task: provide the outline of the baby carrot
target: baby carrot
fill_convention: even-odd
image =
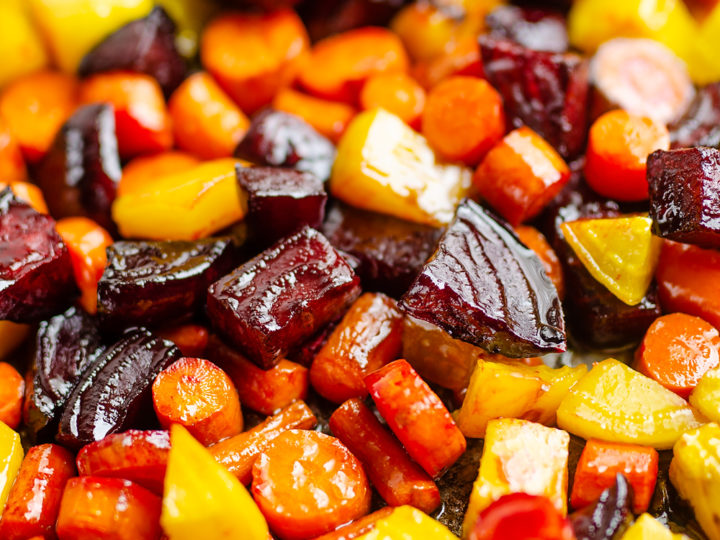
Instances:
[[[554,285],[561,300],[564,296],[564,281],[561,263],[557,255],[548,242],[544,235],[534,227],[522,225],[515,228],[515,232],[523,243],[529,248],[534,251],[540,260],[546,273]]]
[[[273,101],[272,108],[293,114],[302,118],[320,133],[336,143],[340,138],[356,113],[355,109],[348,104],[321,99],[289,88],[283,88],[278,92]]]
[[[365,82],[360,95],[360,102],[361,108],[367,110],[381,107],[401,118],[405,123],[417,130],[421,127],[421,118],[425,105],[426,97],[424,89],[411,77],[405,73],[381,73],[371,77]]]
[[[117,197],[130,193],[142,191],[144,185],[158,178],[193,168],[202,162],[193,155],[178,151],[168,151],[150,155],[137,157],[132,160],[123,168],[122,175],[117,190]]]
[[[206,327],[196,324],[181,324],[165,327],[155,331],[158,336],[173,342],[177,345],[184,357],[202,357],[207,347],[209,339],[209,333]]]
[[[7,182],[21,181],[27,179],[27,172],[23,156],[17,141],[13,134],[10,131],[7,123],[0,117],[0,180]]]
[[[0,422],[2,422],[12,429],[17,429],[20,423],[22,417],[23,401],[25,390],[25,381],[18,371],[11,365],[4,362],[0,362]]]

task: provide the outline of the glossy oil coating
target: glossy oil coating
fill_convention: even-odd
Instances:
[[[697,146],[719,147],[720,143],[720,82],[716,82],[699,89],[683,116],[669,126],[672,148],[679,148]]]
[[[632,488],[623,475],[618,473],[614,485],[603,491],[598,500],[594,503],[580,510],[569,515],[570,522],[577,540],[613,540],[620,539],[633,520],[632,506],[633,502],[633,495]]]
[[[487,15],[486,20],[490,35],[494,37],[510,39],[530,49],[541,51],[560,53],[566,52],[568,48],[568,38],[565,18],[558,12],[533,7],[526,8],[510,5],[501,5]]]

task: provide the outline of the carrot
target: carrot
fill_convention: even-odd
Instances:
[[[527,127],[522,127],[509,133],[487,154],[475,173],[473,181],[481,196],[500,214],[511,224],[515,226],[537,215],[543,208],[562,188],[570,178],[570,170],[560,155],[539,135]]]
[[[188,77],[175,91],[169,100],[169,110],[173,125],[175,140],[178,147],[203,159],[212,159],[232,156],[235,148],[245,134],[249,126],[249,120],[242,111],[220,87],[207,72],[199,72]]]
[[[393,511],[393,507],[387,506],[376,511],[337,529],[314,539],[315,540],[351,540],[359,537],[371,531],[375,528],[375,524],[380,520],[389,516]]]
[[[76,78],[70,75],[51,71],[40,71],[20,78],[9,84],[0,95],[0,114],[4,119],[10,131],[17,141],[26,160],[31,163],[37,163],[46,153],[63,123],[68,119],[78,104],[77,99],[78,83]]]
[[[160,373],[156,378],[152,386],[153,404],[161,425],[168,429],[171,423],[178,423],[186,427],[191,434],[203,444],[208,445],[241,432],[243,427],[243,420],[240,403],[237,392],[232,382],[225,372],[208,360],[184,357],[175,362]]]
[[[113,239],[107,231],[91,219],[83,217],[73,217],[60,219],[56,225],[57,230],[70,252],[75,280],[81,292],[80,305],[89,313],[94,315],[97,311],[97,286],[107,263],[106,248],[113,244]]]
[[[310,371],[310,380],[317,393],[337,404],[354,397],[364,397],[367,393],[363,378],[369,373],[396,359],[401,354],[403,317],[394,300],[380,293],[366,293],[355,301],[313,360]]]
[[[429,60],[442,54],[458,34],[458,18],[452,16],[453,9],[448,10],[441,7],[441,3],[419,2],[412,2],[399,11],[390,24],[392,31],[400,38],[413,61],[420,62]],[[455,7],[461,7],[457,3]],[[464,5],[460,9],[464,11]],[[463,16],[468,14],[463,12]]]
[[[317,420],[313,413],[303,401],[297,401],[289,405],[273,416],[267,418],[261,423],[247,431],[214,444],[208,448],[215,459],[224,466],[245,485],[251,484],[252,476],[252,468],[258,456],[269,447],[271,442],[282,433],[291,429],[311,429],[315,427]]]
[[[368,78],[363,87],[360,96],[360,102],[361,108],[367,110],[381,107],[401,118],[406,123],[418,131],[420,127],[422,115],[425,105],[426,97],[424,89],[411,77],[405,73],[381,73]]]
[[[614,110],[599,117],[590,127],[584,172],[588,185],[595,191],[604,196],[622,201],[640,201],[648,198],[648,184],[646,178],[646,163],[648,155],[658,149],[667,150],[670,146],[669,132],[663,124],[649,118],[632,115],[623,110]]]
[[[486,81],[475,77],[455,76],[441,82],[430,90],[422,117],[422,132],[432,147],[444,157],[453,161],[461,161],[468,165],[476,165],[494,145],[501,140],[505,132],[505,119],[501,95]]]
[[[283,9],[263,15],[249,14],[225,14],[216,18],[205,28],[201,42],[201,60],[203,65],[244,112],[250,114],[270,103],[278,90],[292,81],[307,55],[309,41],[305,27],[299,17],[291,10]]]
[[[356,113],[355,109],[350,105],[317,98],[289,88],[282,88],[275,97],[272,104],[273,108],[293,114],[302,118],[320,133],[336,143],[340,138]]]
[[[416,64],[412,70],[416,78],[426,89],[431,89],[442,81],[453,76],[461,76],[484,77],[478,42],[475,37],[461,38],[449,45],[448,50],[436,57]]]
[[[115,112],[116,130],[120,157],[127,158],[142,154],[169,150],[174,142],[171,123],[161,88],[154,78],[140,73],[117,71],[97,74],[82,81],[80,88],[80,101],[85,104],[104,102],[113,105]]]
[[[200,164],[200,160],[189,154],[177,151],[168,151],[152,155],[136,157],[123,168],[122,176],[117,189],[117,197],[142,190],[144,185],[158,178],[190,169]]]
[[[647,510],[654,491],[657,478],[659,457],[658,453],[654,448],[636,445],[613,443],[594,440],[589,440],[584,448],[577,465],[570,500],[571,506],[576,509],[582,508],[596,501],[604,490],[613,486],[618,473],[623,474],[633,488],[633,513],[639,514]]]
[[[4,362],[0,362],[0,421],[6,424],[12,429],[17,429],[22,418],[23,398],[25,391],[25,381],[18,371],[11,365]]]
[[[329,423],[332,433],[339,438],[362,463],[366,472],[375,488],[389,506],[411,505],[427,513],[434,511],[440,503],[440,493],[432,479],[409,458],[398,441],[384,428],[371,411],[360,399],[355,398],[347,401],[332,414]]]
[[[365,377],[365,384],[380,413],[412,458],[433,478],[437,478],[463,454],[466,448],[466,441],[443,403],[427,384],[405,360],[397,360],[370,374]]]
[[[31,447],[23,460],[0,521],[0,538],[7,540],[23,540],[39,534],[44,538],[54,538],[55,523],[58,516],[61,499],[66,482],[75,475],[74,456],[60,445],[45,444]]]
[[[209,333],[206,327],[196,324],[179,324],[156,330],[157,335],[170,341],[174,342],[184,356],[189,357],[200,357],[204,354],[208,344],[209,338]]]
[[[0,180],[0,191],[9,185],[9,186],[17,198],[31,206],[35,211],[46,214],[49,213],[42,190],[34,184],[24,181],[12,181],[9,183]]]
[[[290,430],[283,433],[273,440],[269,448],[260,455],[253,468],[252,494],[273,532],[285,540],[298,540],[320,535],[333,530],[343,524],[361,517],[369,512],[371,499],[371,490],[361,464],[345,446],[335,438],[314,431]]]
[[[514,230],[522,242],[529,248],[534,251],[540,260],[546,273],[554,285],[558,293],[559,298],[562,300],[564,296],[564,281],[561,264],[557,255],[548,242],[544,235],[534,227],[528,226],[518,226]]]
[[[27,172],[23,156],[17,141],[13,134],[11,133],[7,124],[1,117],[0,119],[0,180],[7,182],[21,181],[27,179]]]
[[[321,98],[343,102],[353,105],[357,104],[360,92],[364,83],[370,76],[381,73],[390,73],[407,72],[409,61],[400,39],[388,29],[376,27],[362,27],[326,38],[316,43],[311,52],[310,59],[299,74],[298,79],[301,86],[310,93]]]

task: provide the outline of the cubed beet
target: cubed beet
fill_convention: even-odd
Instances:
[[[720,147],[720,82],[716,82],[699,89],[687,110],[680,119],[669,126],[672,148],[679,148],[699,146]]]
[[[560,53],[566,52],[569,44],[565,18],[559,13],[537,8],[501,5],[487,15],[486,22],[490,35],[494,37],[510,39],[529,49]]]

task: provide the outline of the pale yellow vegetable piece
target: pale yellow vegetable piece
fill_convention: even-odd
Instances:
[[[698,36],[690,42],[694,47],[693,54],[688,60],[688,66],[695,81],[699,84],[707,84],[720,80],[720,57],[717,53],[720,48],[720,3],[715,5],[712,11],[703,22]]]
[[[468,167],[440,162],[424,137],[405,124],[400,118],[382,109],[375,109],[357,115],[350,124],[339,143],[330,181],[330,190],[333,195],[349,204],[360,208],[394,216],[411,221],[434,225],[444,225],[450,222],[459,203],[470,191],[472,172]]]
[[[161,525],[170,540],[225,540],[230,539],[265,540],[269,539],[269,531],[266,521],[246,488],[221,465],[217,463],[211,454],[180,425],[174,423],[171,427],[171,447],[164,484],[164,494],[162,506]]]
[[[692,392],[689,398],[690,403],[711,421],[720,423],[720,368],[715,368],[707,372],[703,375],[695,389]]]
[[[0,5],[0,55],[1,60],[0,67],[0,88],[19,77],[41,69],[47,66],[49,59],[39,33],[31,20],[26,0],[1,0]]]
[[[625,533],[620,540],[680,540],[688,538],[683,534],[674,534],[662,524],[647,513],[643,513],[636,521]]]
[[[24,455],[19,434],[13,430],[4,423],[0,421],[0,515],[2,514],[11,488],[14,482],[23,459]]]
[[[607,359],[596,364],[570,391],[562,401],[557,411],[557,423],[561,428],[586,439],[594,438],[610,442],[630,443],[651,446],[657,449],[670,449],[685,431],[701,426],[706,419],[688,404],[684,399],[663,387],[658,383],[615,359]]]
[[[456,540],[457,538],[442,524],[421,511],[410,506],[401,506],[394,509],[391,514],[377,521],[371,531],[356,538],[356,540]]]

